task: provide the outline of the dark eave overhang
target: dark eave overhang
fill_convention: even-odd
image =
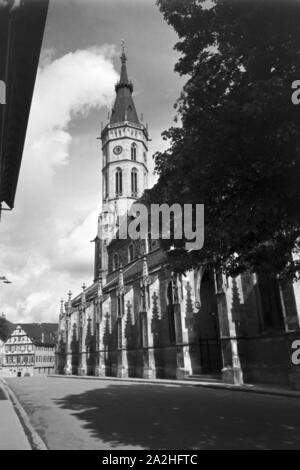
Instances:
[[[0,7],[0,79],[6,83],[6,105],[0,105],[0,204],[5,203],[9,208],[13,208],[22,157],[32,98],[39,60],[46,20],[49,0],[22,0],[18,6],[12,10]]]

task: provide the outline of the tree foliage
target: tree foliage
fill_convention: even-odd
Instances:
[[[248,270],[272,272],[294,277],[300,267],[291,253],[299,254],[300,216],[300,107],[292,104],[292,82],[300,78],[300,1],[212,0],[209,9],[203,0],[156,0],[165,19],[177,32],[179,39],[174,48],[182,54],[174,69],[182,75],[187,75],[187,81],[175,107],[182,126],[173,126],[162,134],[170,143],[168,150],[155,155],[156,168],[159,178],[157,185],[144,196],[148,202],[205,203],[205,240],[203,250],[186,253],[184,241],[170,240],[164,244],[166,251],[173,245],[177,248],[169,252],[169,259],[175,270],[182,271],[205,262],[232,275]]]
[[[13,324],[6,319],[4,315],[0,316],[0,340],[4,341],[5,342],[7,340],[13,329]]]

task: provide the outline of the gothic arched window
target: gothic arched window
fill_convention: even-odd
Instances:
[[[122,195],[122,172],[121,168],[118,167],[116,170],[115,177],[115,182],[116,196],[118,196]]]
[[[134,257],[134,248],[132,244],[130,244],[128,248],[128,260],[129,262],[133,261]]]
[[[138,190],[137,181],[138,172],[136,168],[133,168],[131,171],[131,187],[132,195],[133,197],[137,197]]]
[[[131,160],[136,161],[137,149],[137,147],[135,143],[134,142],[131,146]]]

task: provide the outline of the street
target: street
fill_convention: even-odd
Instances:
[[[103,449],[272,449],[300,449],[300,399],[251,393],[229,391],[190,386],[162,385],[103,380],[35,377],[36,378],[8,378],[7,382],[17,396],[29,416],[31,423],[50,449],[98,450]]]

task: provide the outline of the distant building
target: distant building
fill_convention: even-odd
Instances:
[[[1,376],[23,376],[46,375],[54,373],[55,363],[55,349],[57,338],[57,333],[58,325],[50,323],[32,323],[28,324],[18,324],[7,340],[4,345],[4,361],[0,370]]]

